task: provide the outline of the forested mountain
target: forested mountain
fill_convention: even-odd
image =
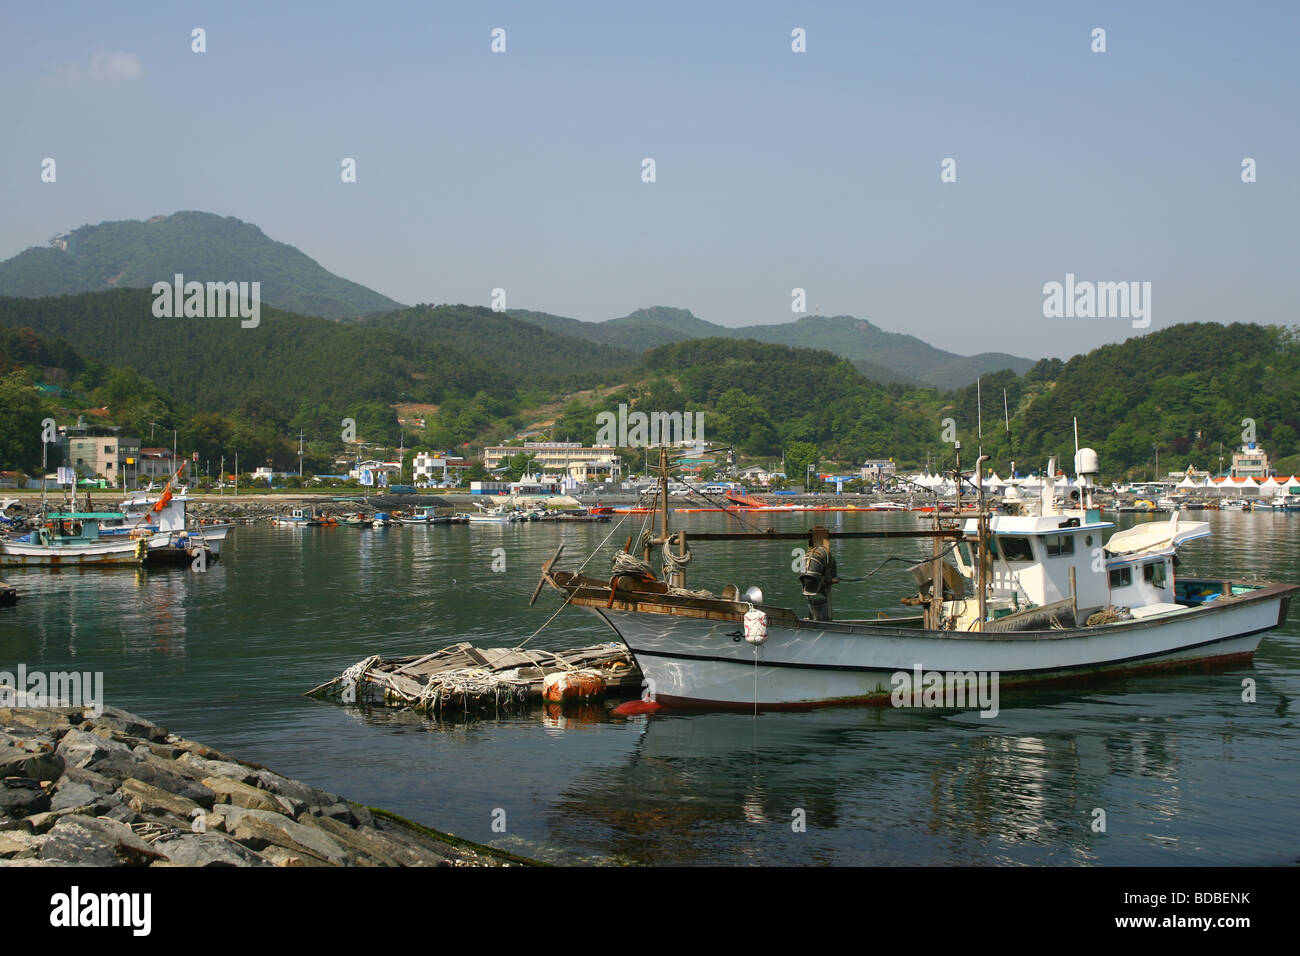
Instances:
[[[1194,465],[1217,469],[1221,443],[1228,462],[1248,420],[1274,460],[1296,453],[1300,418],[1300,341],[1294,332],[1275,327],[1205,323],[1179,325],[1063,361],[1044,359],[1022,375],[1006,370],[951,393],[896,384],[883,386],[862,377],[851,364],[825,352],[723,338],[687,341],[654,349],[645,356],[645,379],[638,387],[602,396],[597,407],[613,411],[621,401],[645,410],[704,410],[707,439],[735,443],[745,455],[774,458],[795,442],[815,446],[821,460],[855,462],[874,457],[894,457],[903,467],[953,462],[953,446],[942,441],[945,419],[953,418],[969,466],[981,444],[993,459],[991,466],[1005,475],[1014,459],[1019,470],[1040,469],[1053,454],[1065,469],[1072,467],[1074,417],[1078,416],[1080,444],[1098,449],[1105,476],[1152,474],[1158,448],[1162,472]],[[596,435],[593,409],[572,405],[556,426],[566,434],[589,441]]]
[[[554,332],[640,351],[697,338],[744,338],[793,347],[819,349],[852,361],[863,375],[881,383],[926,384],[943,389],[969,384],[981,375],[1007,368],[1022,374],[1035,364],[1032,360],[997,352],[966,356],[939,349],[911,335],[886,332],[869,321],[847,316],[804,316],[791,322],[730,328],[704,321],[685,310],[660,306],[636,311],[625,317],[601,322],[588,322],[526,310],[512,310],[512,315]]]
[[[641,357],[637,352],[546,329],[505,312],[496,312],[488,308],[462,305],[422,305],[357,321],[362,326],[393,331],[418,341],[472,356],[500,370],[503,378],[522,385],[559,389],[583,388],[613,380],[636,367]]]
[[[427,426],[408,439],[441,449],[510,438],[533,422],[547,422],[543,436],[593,442],[599,413],[625,403],[634,410],[704,413],[706,439],[736,445],[743,457],[776,460],[793,446],[851,467],[866,458],[893,457],[902,467],[952,462],[952,445],[943,441],[944,419],[954,419],[968,465],[981,442],[998,470],[1040,468],[1053,453],[1068,466],[1077,415],[1081,443],[1099,449],[1105,476],[1150,474],[1158,448],[1163,469],[1216,466],[1221,444],[1228,458],[1248,424],[1274,459],[1296,453],[1300,425],[1300,341],[1292,330],[1243,324],[1191,324],[1175,326],[1063,360],[1046,358],[1021,375],[1006,369],[951,393],[916,384],[880,384],[831,352],[722,336],[663,344],[641,355],[552,333],[511,316],[468,306],[422,306],[360,321],[337,322],[264,308],[258,328],[242,329],[238,319],[163,319],[154,317],[148,290],[123,290],[44,299],[0,299],[0,371],[5,383],[0,417],[31,418],[30,402],[63,401],[61,423],[81,404],[107,407],[110,420],[137,434],[151,426],[177,429],[205,454],[238,445],[242,454],[290,464],[299,428],[321,455],[337,447],[340,419],[353,417],[368,440],[396,441],[396,404],[421,403]],[[0,469],[39,454],[39,443],[24,431],[15,444],[0,441]],[[977,390],[983,402],[980,440]]]
[[[148,288],[158,281],[172,281],[173,274],[182,273],[188,281],[260,281],[263,303],[296,313],[329,317],[354,316],[401,307],[398,302],[330,272],[295,247],[269,238],[256,226],[235,218],[188,210],[143,221],[128,220],[85,225],[59,239],[66,247],[32,247],[0,264],[0,296],[40,297],[121,288]]]

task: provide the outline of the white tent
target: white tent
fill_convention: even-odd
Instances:
[[[1259,488],[1259,493],[1260,497],[1274,497],[1280,495],[1286,494],[1286,485],[1278,481],[1275,477],[1269,476],[1260,483]]]

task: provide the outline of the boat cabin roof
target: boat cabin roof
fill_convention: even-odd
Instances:
[[[1077,513],[1043,516],[1020,516],[994,515],[988,521],[988,529],[991,534],[1029,536],[1054,534],[1065,532],[1087,530],[1099,530],[1113,527],[1112,522],[1105,522],[1091,516],[1081,517]],[[978,519],[968,519],[965,525],[965,532],[971,535],[978,534]]]
[[[49,520],[66,521],[72,520],[87,521],[99,521],[109,519],[125,519],[125,515],[121,513],[99,512],[52,512],[47,515]]]
[[[1186,541],[1210,535],[1211,531],[1208,522],[1182,522],[1172,521],[1139,524],[1113,535],[1106,544],[1106,551],[1112,555],[1135,555],[1160,552],[1174,548]]]

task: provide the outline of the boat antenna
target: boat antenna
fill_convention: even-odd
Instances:
[[[1012,473],[1011,477],[1015,479],[1014,458],[1014,446],[1009,424],[1009,414],[1006,388],[1003,389],[1004,403],[1004,420],[1008,444],[1008,450],[1011,461]]]
[[[48,467],[47,459],[48,453],[48,443],[42,435],[42,487],[41,506],[42,518],[47,514],[46,492]]]

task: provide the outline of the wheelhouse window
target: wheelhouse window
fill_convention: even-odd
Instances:
[[[993,535],[990,540],[990,549],[994,558],[1001,557],[1010,562],[1029,562],[1034,560],[1030,540],[1026,537],[999,535]]]
[[[1112,589],[1128,586],[1132,583],[1131,567],[1123,567],[1111,569],[1109,573],[1109,582]]]
[[[1150,562],[1144,565],[1143,572],[1144,580],[1150,583],[1157,588],[1165,588],[1167,580],[1167,570],[1166,563],[1162,560],[1158,561]]]
[[[1073,533],[1062,535],[1045,536],[1046,553],[1049,557],[1071,555],[1075,554],[1075,542]]]

